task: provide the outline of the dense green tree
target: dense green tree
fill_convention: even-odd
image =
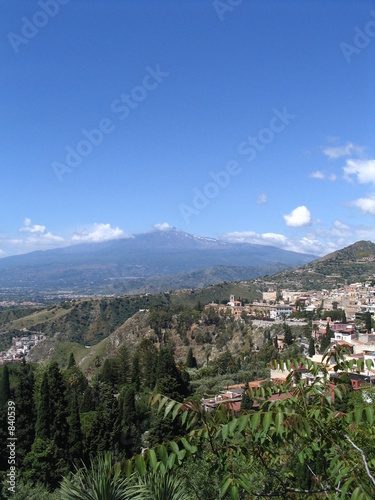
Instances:
[[[286,345],[290,345],[293,343],[293,339],[291,327],[286,323],[283,324],[284,336],[284,342]]]
[[[103,384],[100,387],[100,396],[99,403],[95,419],[92,426],[88,439],[89,452],[93,455],[107,451],[113,451],[117,450],[120,442],[121,425],[120,418],[120,414],[117,401],[110,386]]]
[[[173,352],[169,346],[164,348],[160,349],[156,368],[157,390],[169,396],[173,393],[175,399],[180,399],[187,396],[189,393],[189,383],[187,373],[184,378],[176,365]]]
[[[56,488],[61,480],[61,477],[68,472],[68,468],[60,458],[57,448],[53,440],[37,438],[34,442],[31,450],[26,457],[24,465],[25,472],[24,473],[25,479],[29,481],[34,485],[38,483],[42,483],[47,486],[52,488]]]
[[[260,349],[256,356],[257,360],[264,363],[268,363],[279,358],[279,353],[278,351],[273,344],[265,343]]]

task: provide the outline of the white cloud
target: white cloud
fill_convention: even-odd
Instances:
[[[360,209],[364,214],[368,214],[375,215],[375,193],[373,193],[364,198],[360,198],[351,202],[351,205],[355,207]]]
[[[312,178],[319,179],[325,179],[325,174],[323,172],[319,171],[315,171],[310,174],[311,179]]]
[[[21,247],[26,250],[30,251],[34,249],[50,247],[59,246],[66,243],[65,239],[60,236],[55,235],[48,231],[47,230],[46,226],[37,224],[32,224],[30,218],[25,218],[22,227],[18,230],[22,233],[26,233],[27,234],[25,238],[17,240],[9,240],[7,244],[14,244]]]
[[[323,148],[323,153],[331,159],[335,160],[336,159],[346,156],[356,155],[361,156],[364,150],[364,147],[358,146],[352,143],[347,143],[346,145],[342,146],[331,147],[327,147]]]
[[[160,223],[154,224],[153,228],[158,231],[163,231],[174,228],[166,222],[162,223]]]
[[[311,235],[306,236],[299,239],[297,238],[292,238],[288,239],[285,235],[276,233],[257,233],[253,231],[244,231],[242,232],[233,232],[222,235],[222,238],[231,242],[242,243],[248,243],[262,245],[271,245],[286,250],[302,253],[307,253],[317,255],[323,255],[332,250],[330,246],[327,252],[327,245],[322,243]]]
[[[283,216],[285,222],[287,226],[292,227],[300,227],[312,224],[310,211],[309,211],[306,206],[299,206],[293,210],[290,214]]]
[[[23,224],[23,225],[20,229],[20,231],[25,232],[35,233],[39,233],[44,234],[46,231],[46,227],[42,225],[32,225],[31,223],[31,219],[27,218],[25,218]]]
[[[256,203],[258,204],[256,205],[263,205],[267,203],[268,199],[267,200],[267,195],[263,193],[261,194],[260,194],[258,198]]]
[[[83,229],[75,233],[72,238],[72,242],[100,242],[120,238],[125,236],[124,231],[118,227],[114,228],[111,227],[110,224],[98,223],[94,223],[92,230]]]
[[[323,172],[318,170],[319,171],[315,171],[311,172],[310,177],[311,178],[313,178],[323,180],[327,179],[333,182],[337,179],[337,176],[334,174],[329,174],[329,175]]]
[[[221,237],[232,242],[243,243],[247,243],[269,245],[273,245],[278,246],[286,244],[287,240],[285,236],[281,234],[273,233],[266,233],[260,234],[253,231],[235,232],[226,233]]]
[[[366,184],[371,183],[375,185],[375,159],[356,159],[358,160],[348,159],[344,168],[343,166],[344,174],[344,178],[349,181],[352,181],[352,176],[356,177],[358,182],[361,184]]]

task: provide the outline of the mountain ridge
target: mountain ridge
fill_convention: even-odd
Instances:
[[[76,293],[117,293],[113,286],[114,281],[145,280],[160,278],[165,282],[163,291],[170,288],[165,277],[187,274],[222,266],[245,269],[242,275],[238,275],[236,279],[247,279],[261,275],[255,268],[268,268],[267,273],[283,268],[289,268],[304,264],[314,259],[313,255],[296,253],[270,246],[226,242],[222,240],[189,234],[174,228],[165,230],[142,233],[130,237],[97,243],[83,243],[72,246],[50,250],[44,250],[0,259],[0,288],[20,287],[31,290],[49,290],[70,289]],[[189,276],[185,283],[179,280],[179,287],[196,287],[200,282],[199,278],[195,281]],[[121,288],[121,293],[128,293],[130,287],[134,293],[141,292],[144,288],[134,290],[134,282]],[[213,282],[221,280],[219,275]]]
[[[368,240],[361,240],[339,250],[332,252],[301,267],[291,270],[287,270],[268,277],[277,285],[283,284],[284,288],[312,290],[312,289],[333,288],[364,280],[375,280],[375,244]]]

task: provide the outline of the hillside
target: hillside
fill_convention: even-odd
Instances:
[[[249,300],[261,297],[253,284],[245,283],[223,283],[205,288],[194,290],[190,289],[158,294],[147,294],[96,299],[71,300],[36,309],[24,308],[18,308],[4,309],[0,314],[0,340],[7,338],[8,346],[12,335],[25,335],[33,333],[42,333],[51,338],[57,334],[59,341],[72,342],[82,345],[95,345],[107,337],[141,309],[147,309],[157,306],[165,305],[194,307],[199,303],[204,304],[214,301],[228,300],[230,294]],[[6,343],[1,347],[6,348]]]
[[[300,290],[323,289],[321,288],[331,289],[341,285],[367,280],[375,280],[375,244],[369,241],[359,241],[341,250],[336,251],[321,258],[313,261],[302,267],[293,270],[283,271],[275,275],[262,278],[260,281],[265,284],[292,289]]]

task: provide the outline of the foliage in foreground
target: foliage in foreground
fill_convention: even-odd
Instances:
[[[207,472],[217,478],[217,498],[223,498],[230,493],[230,499],[277,496],[283,498],[318,498],[322,495],[331,498],[371,499],[375,497],[375,466],[374,405],[364,403],[352,411],[345,413],[336,409],[335,402],[345,397],[347,389],[346,384],[331,385],[328,375],[329,365],[338,371],[359,367],[360,362],[345,362],[339,349],[326,356],[326,363],[323,367],[306,360],[306,366],[315,379],[311,385],[298,378],[296,369],[298,361],[286,363],[292,371],[284,388],[266,388],[251,392],[251,398],[261,402],[260,412],[245,412],[237,417],[223,405],[213,412],[207,414],[198,403],[193,401],[177,402],[159,394],[152,397],[151,403],[161,411],[175,419],[181,416],[187,430],[186,436],[149,450],[144,456],[138,456],[127,464],[128,476],[134,469],[143,475],[155,472],[160,468],[172,469],[181,464],[185,457],[207,455]],[[269,400],[276,390],[281,398],[275,401]]]

